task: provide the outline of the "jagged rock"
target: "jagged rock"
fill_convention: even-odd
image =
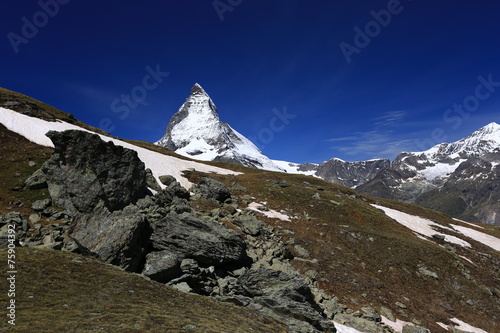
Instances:
[[[242,230],[243,232],[252,236],[257,236],[266,225],[265,223],[257,219],[255,216],[251,215],[243,215],[234,219],[232,222]]]
[[[171,280],[176,277],[181,276],[181,270],[180,265],[183,257],[181,254],[167,250],[162,251],[150,252],[146,257],[146,262],[142,274],[149,277],[154,280],[164,283]]]
[[[46,176],[50,194],[55,205],[66,208],[72,215],[78,212],[85,213],[90,213],[101,200],[110,211],[119,210],[143,197],[148,193],[144,163],[139,159],[135,151],[118,146],[111,142],[105,142],[98,135],[76,130],[69,130],[62,132],[49,131],[47,135],[55,145],[55,149],[50,159],[44,163],[41,169]]]
[[[298,275],[289,275],[282,271],[278,271],[261,267],[255,270],[248,270],[238,278],[238,282],[243,290],[243,297],[247,297],[246,301],[248,307],[256,309],[272,317],[277,318],[283,321],[288,325],[292,332],[313,332],[330,330],[335,331],[333,323],[322,316],[320,307],[314,302],[314,298],[308,285],[307,281]]]
[[[153,174],[150,168],[146,169],[146,178],[147,186],[151,189],[157,192],[162,190],[161,186],[158,183],[153,175]]]
[[[240,235],[235,231],[215,222],[205,221],[188,214],[181,214],[171,213],[162,219],[152,224],[153,230],[151,237],[153,248],[157,250],[168,250],[178,252],[184,255],[185,257],[194,259],[204,265],[218,265],[242,261],[245,257],[245,250],[246,246]]]
[[[47,179],[44,173],[41,169],[37,169],[31,176],[26,179],[25,184],[26,188],[32,190],[42,189],[48,187],[47,180]]]
[[[223,202],[231,196],[229,191],[225,184],[221,182],[211,178],[206,177],[202,177],[195,188],[195,191],[199,192],[203,198],[214,199],[220,202]]]
[[[380,310],[381,315],[385,316],[388,319],[393,322],[397,321],[393,314],[391,310],[390,309],[385,307],[381,307]]]
[[[387,328],[379,322],[375,321],[362,317],[362,314],[358,313],[351,314],[345,313],[340,313],[335,316],[335,321],[339,323],[353,328],[359,331],[364,332],[379,333],[383,333],[387,332]]]
[[[422,327],[410,325],[405,325],[402,330],[402,333],[429,333],[431,332],[427,329]]]
[[[51,199],[44,199],[42,200],[38,200],[33,203],[31,207],[33,210],[38,211],[42,211],[49,207],[50,206],[52,202]]]
[[[104,262],[116,265],[130,271],[136,271],[139,267],[144,259],[145,253],[145,249],[149,241],[150,232],[148,224],[144,216],[139,213],[137,207],[130,206],[121,211],[111,212],[101,204],[90,214],[82,214],[75,217],[73,222],[68,231],[65,240],[65,247],[69,250],[78,250],[83,253],[94,254],[101,258]]]

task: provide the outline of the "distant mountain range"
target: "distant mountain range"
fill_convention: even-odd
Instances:
[[[382,159],[354,162],[349,162],[334,158],[321,164],[307,163],[301,164],[285,161],[272,160],[266,156],[248,139],[220,120],[215,103],[198,83],[192,87],[190,96],[170,121],[165,134],[156,144],[172,150],[182,155],[205,161],[222,161],[266,170],[311,175],[342,185],[353,188],[360,192],[380,197],[414,203],[443,212],[462,219],[500,225],[500,132],[500,125],[493,122],[456,142],[439,144],[426,151],[420,152],[401,152],[392,163],[389,159]]]

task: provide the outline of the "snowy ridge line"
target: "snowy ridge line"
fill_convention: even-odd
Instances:
[[[80,130],[99,135],[103,141],[112,142],[116,145],[136,151],[141,161],[143,161],[146,168],[151,169],[153,175],[161,186],[165,187],[159,180],[159,176],[166,175],[173,175],[181,185],[189,189],[193,184],[182,176],[182,172],[191,168],[201,172],[238,175],[243,173],[222,168],[211,166],[196,162],[189,161],[166,155],[143,148],[112,138],[85,129],[62,121],[50,122],[37,118],[27,116],[12,110],[0,107],[0,122],[9,130],[18,134],[39,145],[50,147],[54,147],[53,143],[45,134],[50,131]]]

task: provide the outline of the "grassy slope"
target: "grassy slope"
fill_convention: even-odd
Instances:
[[[457,247],[457,254],[451,253],[438,244],[417,238],[411,231],[394,222],[369,204],[377,202],[389,207],[434,220],[444,224],[451,223],[460,224],[445,215],[413,205],[361,195],[350,189],[312,177],[269,172],[216,162],[209,163],[245,173],[239,176],[213,176],[229,185],[236,181],[247,188],[256,201],[267,201],[269,207],[276,210],[283,210],[295,217],[291,222],[262,218],[277,228],[284,230],[285,240],[293,239],[292,251],[295,244],[304,247],[311,254],[304,260],[294,260],[293,265],[303,272],[312,269],[319,272],[318,283],[321,288],[338,297],[341,302],[355,309],[363,305],[370,305],[377,309],[382,305],[392,309],[398,318],[408,321],[416,319],[435,332],[445,332],[435,324],[438,320],[447,324],[449,318],[455,317],[492,332],[500,317],[499,301],[500,289],[500,254],[479,243],[468,240],[474,247],[473,251]],[[11,172],[18,169],[23,175],[35,170],[27,169],[27,158],[43,160],[48,154],[47,149],[33,145],[32,149],[27,149],[23,158],[17,158],[15,149],[11,149],[3,165],[10,168],[8,173],[2,173],[1,181],[14,183]],[[12,196],[24,194],[28,197],[42,197],[47,194],[37,191],[19,192],[1,189],[0,211],[5,212],[5,204]],[[439,275],[439,281],[417,273],[419,263]],[[175,156],[172,152],[145,142],[132,142],[138,145]],[[478,229],[500,238],[500,228],[485,225],[485,229]],[[272,181],[286,179],[292,186],[285,188],[272,186]],[[11,133],[12,140],[17,140],[13,146],[30,146],[27,141]],[[187,176],[194,180],[202,175],[195,172],[187,172]],[[406,310],[396,307],[394,302],[401,302],[407,305]],[[457,256],[462,255],[473,261],[474,265]],[[453,313],[444,308],[445,303],[453,307]],[[475,303],[474,308],[465,303],[470,299]],[[320,193],[321,200],[311,198],[316,193]],[[51,270],[46,266],[41,268],[42,272]],[[17,183],[24,177],[18,177]]]
[[[250,310],[225,303],[220,303],[206,297],[182,293],[138,275],[126,272],[116,267],[104,264],[92,258],[84,257],[61,251],[27,248],[16,248],[18,277],[16,284],[16,325],[9,330],[15,332],[87,332],[91,331],[114,332],[228,332],[286,332],[282,324],[270,319],[264,318]],[[7,304],[7,295],[3,291],[7,290],[6,280],[2,278],[0,298],[1,304]],[[7,258],[6,248],[0,250],[0,257]],[[0,325],[0,330],[9,326],[4,319]]]

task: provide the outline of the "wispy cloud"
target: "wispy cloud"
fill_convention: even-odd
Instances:
[[[393,111],[387,112],[380,116],[371,119],[373,122],[371,130],[367,131],[358,131],[348,136],[332,138],[325,140],[329,142],[341,143],[341,145],[337,145],[332,148],[348,156],[359,156],[362,158],[392,158],[414,142],[413,140],[400,138],[396,130],[403,122],[408,112],[402,111]]]

